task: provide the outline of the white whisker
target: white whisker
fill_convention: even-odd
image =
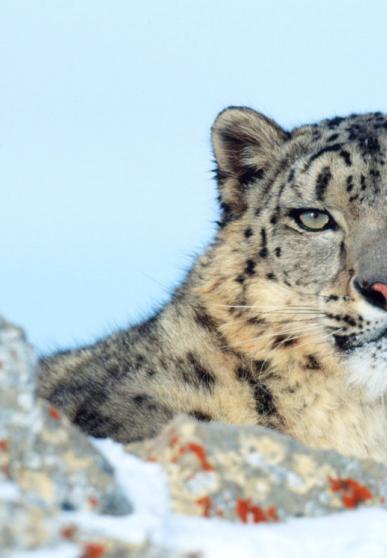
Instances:
[[[283,320],[270,320],[270,322],[259,323],[259,321],[255,324],[248,324],[254,327],[254,325],[259,326],[263,326],[267,328],[270,325],[289,324],[288,318]],[[221,327],[223,327],[241,323],[246,323],[247,318],[242,318],[240,319],[233,320],[226,322],[222,323]],[[291,323],[303,323],[307,322],[316,323],[316,318],[301,318],[299,319],[294,319]],[[259,320],[259,318],[256,319]]]

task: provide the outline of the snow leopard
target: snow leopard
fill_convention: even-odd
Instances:
[[[200,421],[220,421],[236,424],[256,424],[283,432],[314,448],[333,449],[348,455],[384,460],[387,456],[387,184],[387,116],[379,112],[330,118],[288,131],[263,114],[246,107],[228,107],[217,116],[211,131],[219,204],[219,220],[215,237],[206,250],[195,260],[189,273],[164,307],[144,321],[114,332],[92,344],[42,357],[39,366],[39,393],[91,436],[112,438],[123,443],[154,437],[176,414],[185,413]]]

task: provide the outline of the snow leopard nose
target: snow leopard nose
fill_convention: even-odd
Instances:
[[[382,309],[387,310],[387,283],[376,281],[373,282],[365,280],[355,280],[354,285],[356,288],[369,303]]]

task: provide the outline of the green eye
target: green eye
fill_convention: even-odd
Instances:
[[[320,231],[324,230],[328,228],[335,229],[337,224],[335,222],[328,212],[317,209],[309,208],[307,209],[302,209],[292,210],[290,213],[291,217],[293,217],[299,226],[307,230],[312,231]]]

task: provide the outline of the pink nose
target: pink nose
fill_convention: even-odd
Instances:
[[[373,284],[370,287],[370,289],[379,293],[384,297],[384,308],[387,309],[387,284],[386,284],[378,282]]]

